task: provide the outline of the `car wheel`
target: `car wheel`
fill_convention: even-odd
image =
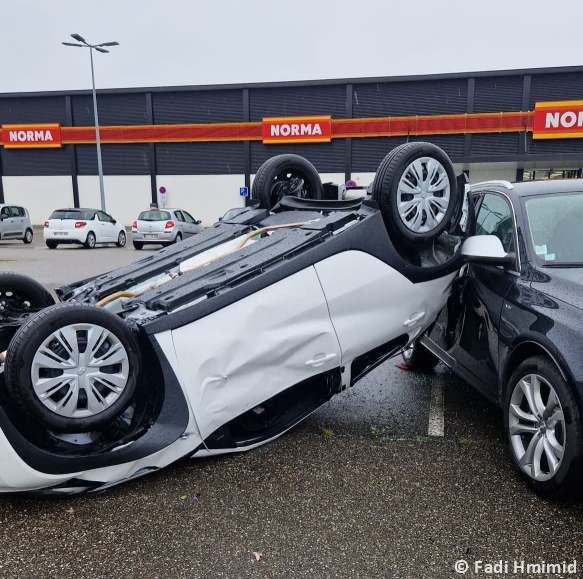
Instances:
[[[29,319],[19,330],[11,341],[6,358],[6,388],[13,402],[25,413],[51,429],[62,432],[80,432],[97,431],[111,424],[124,412],[133,399],[140,371],[140,360],[137,343],[129,327],[115,315],[102,309],[82,304],[62,303],[47,308]]]
[[[255,176],[251,192],[251,198],[260,200],[260,207],[270,209],[278,203],[282,197],[289,195],[311,199],[322,199],[322,183],[317,170],[308,160],[300,156],[292,154],[283,154],[271,158],[261,165]]]
[[[415,245],[426,245],[433,241],[447,229],[460,201],[454,167],[446,153],[438,147],[430,143],[414,142],[397,147],[387,155],[378,168],[372,187],[373,198],[378,203],[389,234],[396,243],[404,242]]]
[[[95,247],[96,243],[96,238],[94,233],[90,231],[87,235],[86,242],[85,240],[84,247],[87,249],[92,249]]]
[[[136,250],[140,250],[143,249],[144,244],[141,242],[133,241],[133,245]]]
[[[26,244],[31,244],[33,240],[33,232],[30,228],[28,229],[27,229],[24,236],[23,241]]]
[[[512,375],[506,388],[504,404],[504,419],[513,465],[529,486],[542,495],[553,496],[560,492],[563,496],[581,487],[583,452],[583,430],[579,407],[571,386],[567,383],[555,365],[548,358],[540,356],[528,359],[520,364]]]
[[[34,312],[54,304],[55,301],[50,293],[39,283],[33,279],[19,274],[8,272],[0,272],[0,317],[9,316],[10,312],[26,313],[29,310],[31,314]],[[2,352],[7,348],[10,341],[15,332],[15,327],[7,326],[0,330],[0,352]]]
[[[126,235],[124,231],[121,231],[118,236],[118,240],[116,244],[118,248],[119,247],[124,247],[126,244]]]
[[[58,247],[58,243],[50,241],[46,241],[46,246],[50,249],[55,249]]]
[[[182,234],[180,233],[178,233],[175,238],[174,243],[180,243],[182,240]]]
[[[403,365],[414,371],[424,372],[428,372],[432,370],[436,367],[440,360],[417,340],[409,345],[402,353]]]

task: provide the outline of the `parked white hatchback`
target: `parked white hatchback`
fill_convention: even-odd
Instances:
[[[114,243],[119,247],[124,247],[127,239],[125,228],[111,216],[101,210],[77,208],[55,210],[44,224],[44,238],[48,249],[55,249],[60,244],[79,244],[88,249],[94,248],[96,244]]]

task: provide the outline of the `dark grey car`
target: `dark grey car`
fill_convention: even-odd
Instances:
[[[23,240],[25,244],[30,244],[33,239],[33,231],[28,211],[23,206],[14,205],[0,204],[0,239],[5,240],[12,239]]]

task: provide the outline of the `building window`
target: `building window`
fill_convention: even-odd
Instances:
[[[560,179],[581,178],[582,174],[582,168],[577,169],[546,169],[524,170],[523,175],[523,181],[540,180],[555,180]]]

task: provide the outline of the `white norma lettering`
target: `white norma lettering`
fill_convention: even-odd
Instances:
[[[558,128],[559,124],[559,113],[547,113],[546,116],[545,124],[545,128]]]
[[[576,125],[578,127],[583,127],[583,110],[576,113],[572,111],[567,111],[562,114],[558,112],[550,113],[546,113],[545,122],[545,129],[558,128],[570,128]]]
[[[292,124],[270,125],[270,136],[274,137],[283,136],[306,136],[323,135],[320,123],[300,123],[302,124],[292,123]]]
[[[561,123],[564,127],[569,128],[575,125],[577,118],[574,112],[568,112],[562,113],[561,119]]]
[[[39,130],[31,131],[33,130],[25,131],[21,130],[21,131],[10,130],[8,133],[9,135],[9,142],[53,142],[54,140],[52,133],[48,130]]]

